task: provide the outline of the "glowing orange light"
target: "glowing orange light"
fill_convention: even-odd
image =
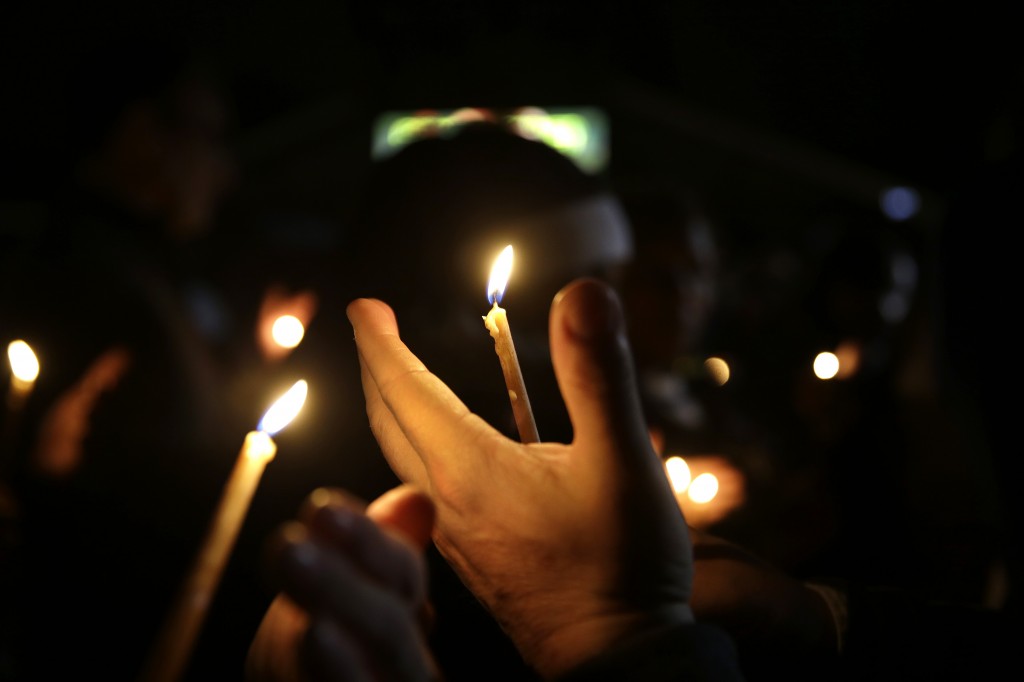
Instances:
[[[304,336],[305,330],[303,323],[293,315],[282,315],[276,319],[273,324],[271,332],[274,342],[282,348],[295,348],[300,344]]]
[[[680,493],[684,492],[691,483],[691,472],[689,466],[683,458],[678,456],[672,456],[667,459],[665,463],[665,467],[671,484],[675,492]]]
[[[729,381],[730,375],[730,368],[727,362],[723,359],[719,357],[709,357],[704,361],[704,365],[710,376],[719,386],[723,386]]]
[[[13,375],[16,380],[24,384],[31,384],[37,379],[40,369],[38,359],[29,344],[22,340],[14,340],[8,346],[8,357]]]
[[[717,478],[714,474],[708,473],[703,473],[694,478],[688,489],[688,495],[691,501],[700,504],[704,504],[709,502],[717,496],[719,487],[719,483]]]
[[[861,357],[861,352],[859,344],[853,341],[845,341],[836,348],[835,352],[838,362],[838,369],[836,374],[836,378],[841,379],[847,379],[855,375],[859,368]]]

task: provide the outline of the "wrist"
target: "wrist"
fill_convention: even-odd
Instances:
[[[536,637],[516,640],[524,657],[545,680],[556,679],[577,666],[612,647],[626,644],[630,641],[671,626],[694,624],[694,617],[689,604],[677,603],[637,613],[599,614],[591,617],[577,618],[563,626]]]

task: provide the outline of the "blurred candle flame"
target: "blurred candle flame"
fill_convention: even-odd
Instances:
[[[717,495],[719,488],[719,483],[717,478],[714,474],[708,473],[703,473],[696,477],[690,484],[688,491],[688,496],[693,502],[702,504],[707,503],[714,499]]]
[[[21,382],[29,384],[35,381],[40,371],[40,365],[34,352],[24,340],[14,340],[8,346],[8,357],[14,377]]]
[[[267,410],[259,424],[258,431],[271,435],[275,434],[286,426],[297,416],[305,402],[309,386],[305,380],[299,380]]]
[[[507,245],[495,260],[491,270],[488,286],[488,299],[491,304],[500,304],[503,295],[511,272],[513,259],[513,249],[511,245]]]
[[[665,465],[667,473],[674,491],[678,493],[684,492],[691,483],[691,472],[689,466],[683,458],[678,456],[672,456],[666,460]]]
[[[723,386],[729,381],[730,375],[730,369],[728,364],[723,358],[717,357],[709,357],[704,362],[705,367],[711,377],[719,386]]]
[[[835,377],[839,371],[840,367],[840,363],[838,357],[832,352],[825,351],[818,354],[813,361],[813,370],[816,377],[822,380],[829,380]]]
[[[272,327],[272,336],[275,343],[283,348],[296,348],[302,340],[304,336],[305,331],[303,323],[295,315],[282,315],[276,319]]]
[[[838,379],[848,379],[855,375],[859,369],[861,358],[861,351],[860,344],[853,340],[840,343],[837,347],[834,353],[837,359],[838,367],[835,377]]]

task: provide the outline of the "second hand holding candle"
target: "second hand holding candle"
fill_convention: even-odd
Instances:
[[[495,341],[495,350],[500,362],[518,430],[522,443],[536,443],[540,440],[509,326],[506,312],[499,304],[511,272],[513,252],[510,244],[499,255],[492,268],[488,286],[488,298],[494,305],[483,321]]]
[[[307,392],[307,382],[301,379],[266,412],[257,429],[247,434],[202,546],[162,629],[141,680],[145,682],[175,682],[187,666],[192,650],[213,599],[252,499],[266,466],[276,455],[277,447],[271,436],[292,421],[303,405]]]

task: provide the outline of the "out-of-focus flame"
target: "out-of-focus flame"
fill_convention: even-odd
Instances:
[[[293,315],[282,315],[274,321],[271,332],[274,342],[282,348],[296,348],[302,340],[305,332],[304,325],[298,318]]]
[[[305,401],[309,387],[305,380],[299,380],[267,410],[259,424],[258,431],[273,435],[289,424],[299,413]]]
[[[506,287],[511,272],[513,259],[513,250],[511,245],[507,245],[495,260],[491,270],[488,286],[488,299],[490,303],[500,303]]]
[[[665,463],[666,471],[674,491],[678,493],[684,492],[691,483],[691,474],[689,466],[683,458],[678,456],[672,456],[667,459]]]
[[[839,371],[840,365],[838,357],[834,353],[825,351],[818,354],[815,358],[813,364],[813,370],[815,375],[822,380],[829,380],[835,377]]]
[[[30,384],[37,379],[40,369],[39,362],[34,352],[24,340],[14,340],[8,346],[8,356],[14,378],[25,384]]]
[[[728,363],[723,359],[719,357],[708,357],[704,362],[704,366],[717,385],[723,386],[729,381],[730,375],[730,369]]]
[[[847,379],[855,375],[860,367],[861,353],[860,344],[854,341],[844,341],[837,346],[835,352],[838,362],[838,369],[836,375],[836,379]]]
[[[718,492],[719,484],[717,477],[713,474],[709,473],[703,473],[696,477],[690,484],[688,491],[688,496],[693,502],[702,504],[709,502],[715,498]]]

